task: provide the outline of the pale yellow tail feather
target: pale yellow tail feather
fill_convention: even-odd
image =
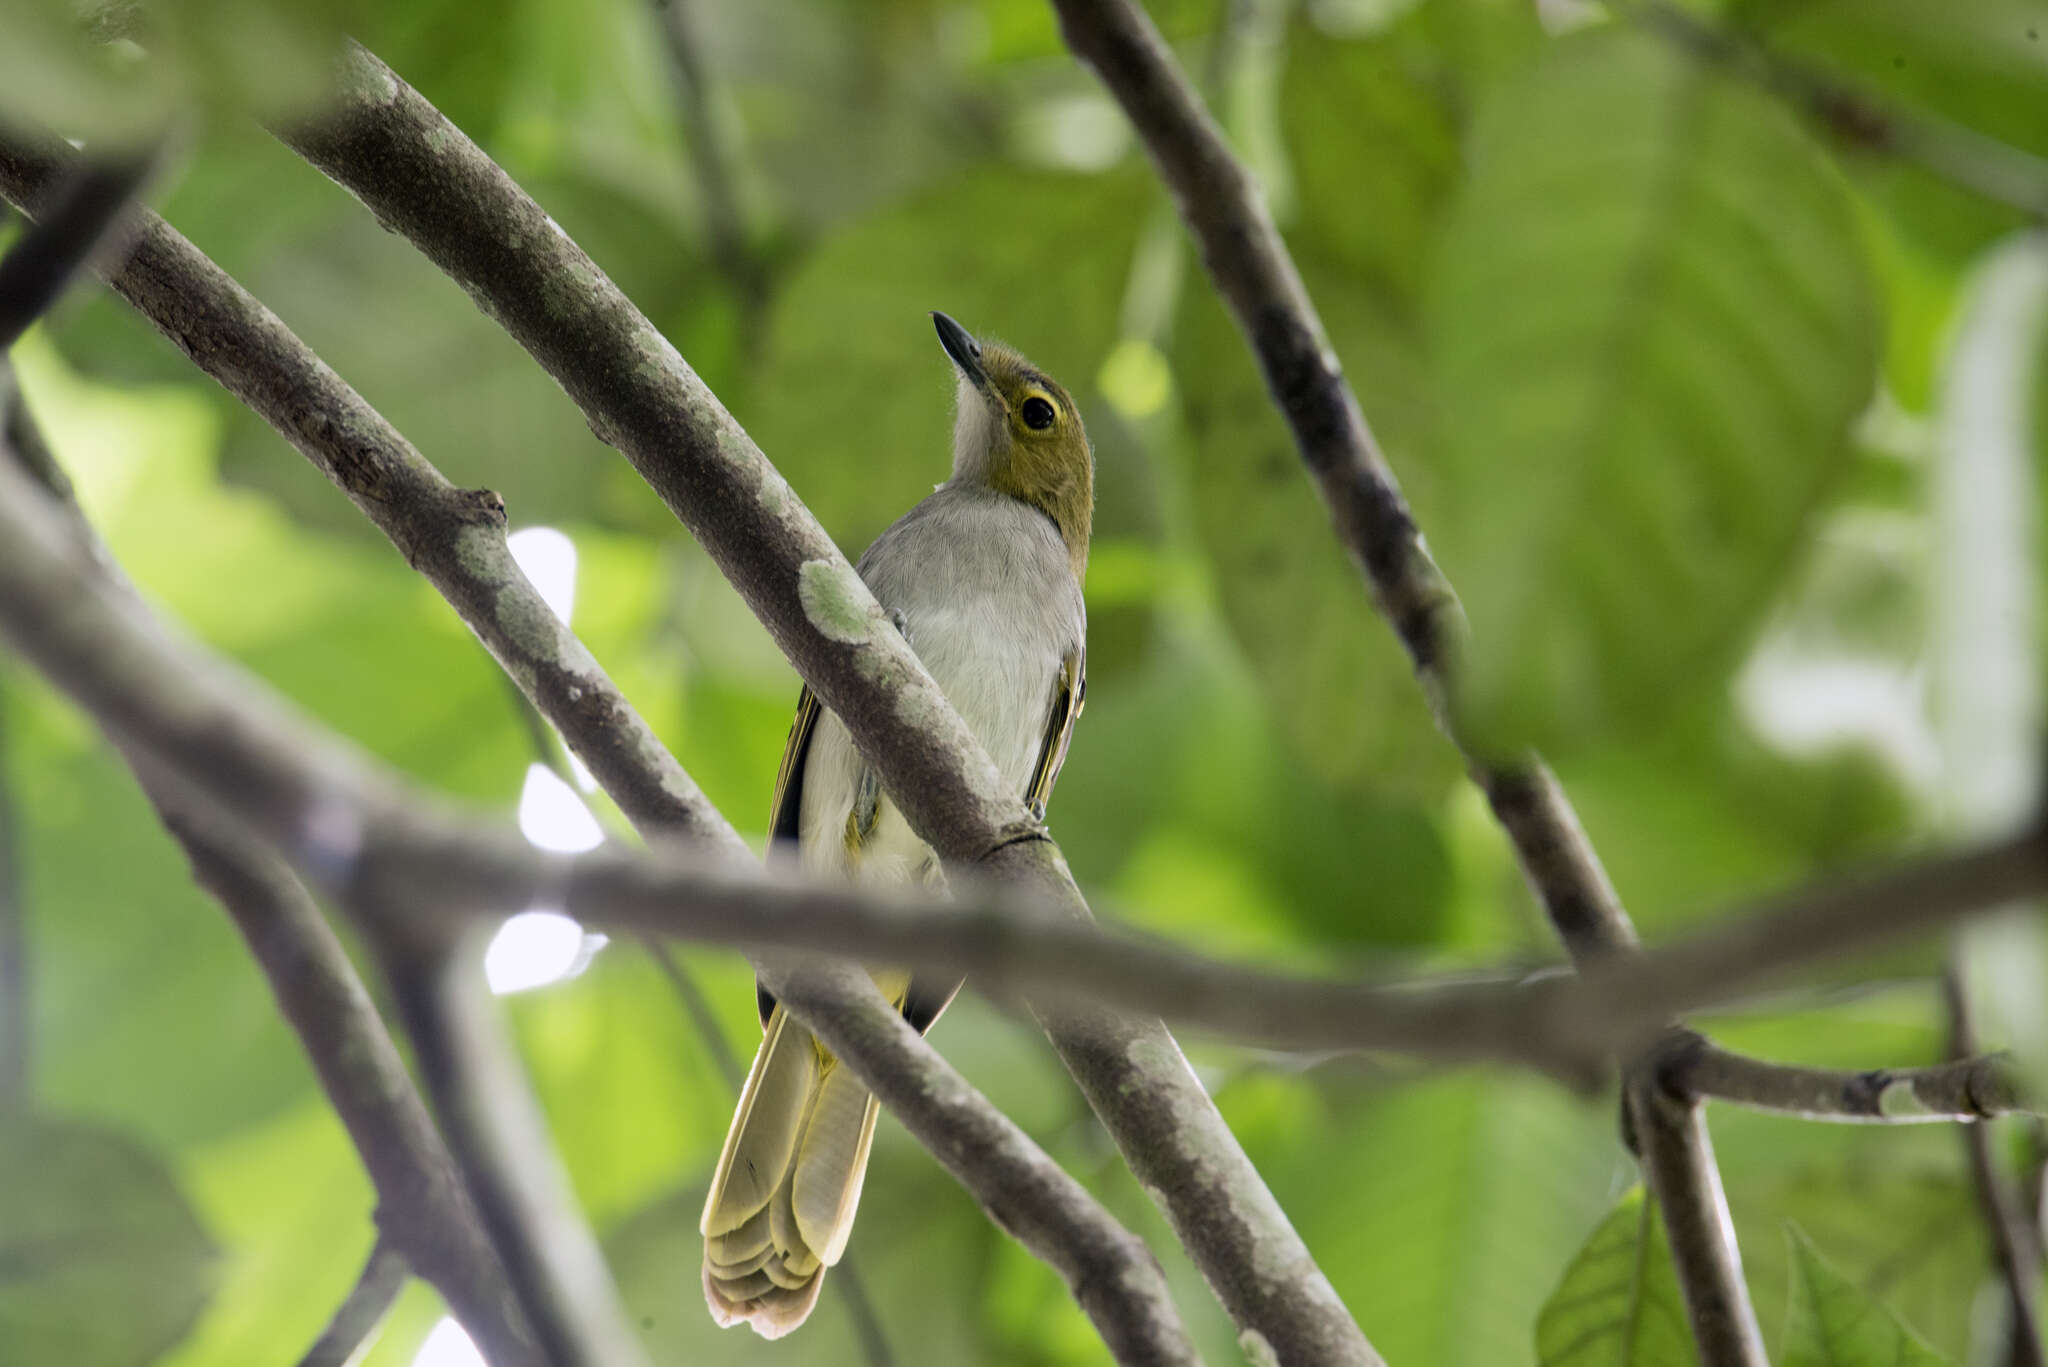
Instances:
[[[699,1229],[707,1238],[740,1230],[769,1202],[790,1163],[816,1082],[820,1059],[809,1033],[792,1025],[779,1010],[770,1022],[748,1078],[712,1180]],[[752,1252],[748,1250],[719,1261],[738,1260]]]
[[[764,1337],[777,1338],[802,1323],[814,1307],[824,1273],[843,1254],[858,1202],[876,1120],[877,1104],[857,1078],[822,1052],[808,1031],[773,1011],[718,1164],[699,1227],[705,1236],[703,1283],[713,1319],[724,1327],[746,1322]]]
[[[848,1238],[869,1155],[878,1107],[874,1097],[850,1070],[837,1065],[826,1072],[796,1156],[791,1185],[795,1220],[802,1239],[827,1265],[836,1263]]]

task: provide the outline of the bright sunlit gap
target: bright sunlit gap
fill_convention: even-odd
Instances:
[[[484,966],[487,983],[494,994],[505,995],[550,985],[573,978],[587,968],[597,950],[608,942],[606,936],[586,933],[579,922],[557,911],[536,909],[518,914],[504,922],[486,950]]]
[[[571,619],[576,585],[577,553],[574,544],[567,535],[552,527],[536,526],[519,530],[508,537],[508,546],[517,564],[558,618],[566,625]]]
[[[596,848],[604,839],[602,828],[578,794],[549,767],[535,762],[528,769],[518,808],[518,820],[522,834],[539,849],[561,853],[579,853]]]
[[[533,989],[577,976],[607,941],[605,936],[586,933],[577,921],[552,909],[533,909],[510,918],[498,930],[486,952],[484,964],[489,989],[500,995]],[[580,853],[600,846],[604,838],[601,827],[576,792],[546,765],[530,765],[519,806],[519,825],[524,836],[539,849],[563,853]]]
[[[485,1359],[461,1325],[451,1317],[443,1317],[433,1328],[421,1345],[411,1367],[489,1367]]]

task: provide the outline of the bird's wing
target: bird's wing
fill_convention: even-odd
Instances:
[[[1043,821],[1046,805],[1065,758],[1075,723],[1085,704],[1085,647],[1078,645],[1063,659],[1060,675],[1048,713],[1041,745],[1024,797],[1033,817]],[[951,976],[935,981],[925,974],[912,977],[902,1011],[911,1025],[922,1033],[928,1029],[960,989],[963,979]]]
[[[1043,820],[1050,795],[1066,756],[1074,726],[1085,704],[1085,646],[1077,646],[1064,658],[1060,682],[1052,702],[1038,759],[1025,794],[1025,800],[1034,817]]]
[[[771,803],[770,840],[795,842],[799,839],[803,778],[809,745],[821,708],[817,697],[806,684],[801,691],[779,769]]]
[[[804,772],[810,743],[821,708],[818,698],[806,684],[801,690],[772,797],[769,833],[770,847],[786,842],[793,847],[799,839]],[[757,1010],[765,1031],[776,1003],[773,995],[757,982]]]

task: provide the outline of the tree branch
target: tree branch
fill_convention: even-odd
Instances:
[[[1844,1071],[1771,1063],[1724,1051],[1699,1035],[1684,1032],[1690,1039],[1663,1060],[1662,1084],[1678,1097],[1720,1101],[1822,1121],[1858,1123],[1970,1122],[2012,1112],[2038,1112],[2038,1104],[2022,1097],[2019,1079],[2007,1054],[1978,1055],[1935,1066]]]
[[[712,258],[738,298],[742,347],[750,353],[760,346],[762,313],[768,301],[768,283],[762,262],[748,242],[735,169],[733,141],[719,115],[713,77],[704,63],[695,0],[653,0],[665,43],[680,106],[682,132],[695,175]]]
[[[411,1276],[411,1266],[394,1245],[380,1237],[374,1244],[363,1269],[347,1297],[337,1309],[328,1326],[300,1360],[298,1367],[348,1367],[377,1333]]]
[[[1783,979],[1797,969],[1867,951],[2048,891],[2048,824],[1988,841],[1774,896],[1735,916],[1617,963],[1596,965],[1581,971],[1584,994],[1573,1008],[1605,1022],[1594,1029],[1610,1038],[1658,1018],[1723,1001]]]
[[[423,1079],[470,1192],[551,1367],[639,1367],[647,1361],[629,1325],[596,1239],[582,1217],[516,1053],[495,1015],[472,938],[423,935],[403,904],[369,914],[384,931],[377,943],[400,1015],[414,1044]]]
[[[298,1035],[377,1189],[376,1222],[386,1238],[435,1286],[493,1363],[542,1363],[506,1275],[463,1191],[461,1179],[374,1006],[340,944],[299,881],[270,853],[185,796],[160,768],[144,760],[136,771],[166,827],[185,849],[196,879],[229,913],[265,972],[281,1010]]]
[[[1056,848],[1025,810],[836,547],[761,453],[660,333],[481,151],[377,60],[359,50],[346,61],[343,97],[327,118],[282,136],[447,271],[561,383],[601,437],[620,449],[704,545],[824,703],[840,717],[910,823],[954,869],[979,865],[1084,917],[1087,908]],[[1366,1363],[1378,1361],[1160,1024],[1097,1021],[1110,1034],[1088,1039],[1054,1029],[1054,1044],[1142,1183],[1161,1199],[1181,1238],[1242,1329],[1261,1335],[1284,1360]]]
[[[269,851],[226,826],[138,746],[120,747],[168,832],[181,844],[197,881],[228,913],[256,959],[370,1176],[378,1198],[375,1215],[381,1241],[401,1253],[438,1291],[494,1362],[513,1367],[541,1363],[498,1262],[380,1016],[342,946],[296,877]],[[0,483],[13,486],[10,499],[49,497],[44,530],[81,562],[110,601],[144,612],[79,512],[17,396],[17,411],[8,415],[7,432],[29,434],[42,458],[25,462],[8,442],[0,445]]]
[[[1701,1362],[1717,1367],[1768,1367],[1759,1327],[1743,1281],[1739,1249],[1699,1102],[1671,1094],[1662,1084],[1654,1062],[1631,1071],[1622,1088],[1625,1114],[1648,1186],[1665,1218],[1666,1232]]]

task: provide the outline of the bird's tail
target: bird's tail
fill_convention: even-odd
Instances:
[[[845,1247],[861,1190],[877,1116],[877,1103],[862,1083],[778,1006],[771,1015],[712,1181],[700,1227],[705,1239],[703,1282],[712,1315],[723,1327],[746,1321],[764,1338],[778,1338],[802,1324],[816,1303],[825,1269],[837,1263]]]

